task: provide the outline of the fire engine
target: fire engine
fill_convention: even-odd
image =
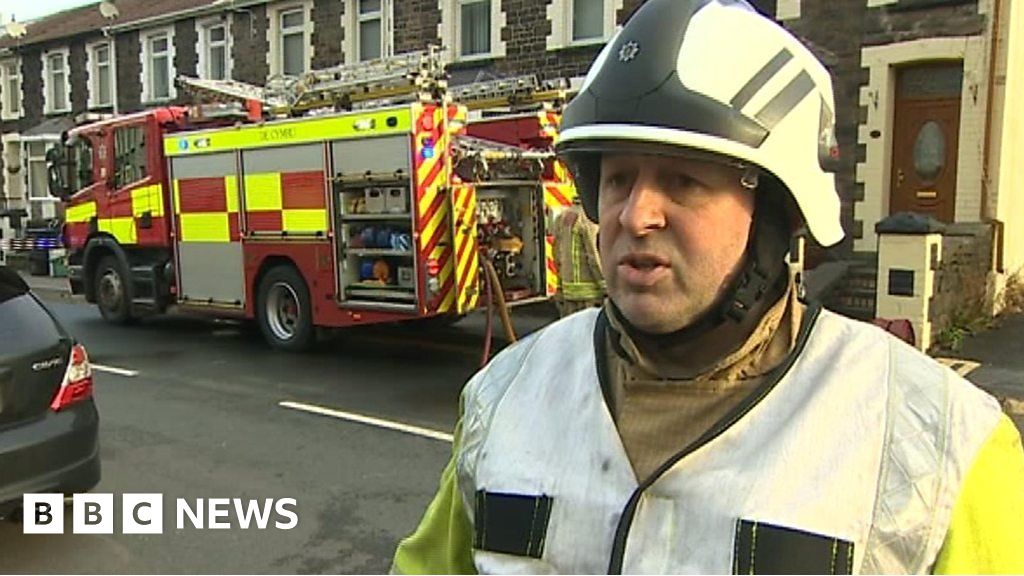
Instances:
[[[456,319],[481,305],[485,269],[494,267],[501,295],[513,305],[550,297],[556,281],[548,231],[555,212],[570,203],[574,189],[550,148],[557,135],[557,110],[547,105],[523,114],[518,105],[539,103],[544,91],[518,82],[503,88],[495,82],[449,90],[439,53],[431,50],[370,62],[340,66],[259,87],[236,82],[178,78],[179,85],[201,103],[190,107],[165,107],[75,127],[51,166],[51,188],[66,202],[64,235],[71,289],[97,305],[106,320],[122,324],[173,307],[214,316],[255,319],[273,348],[300,350],[312,343],[317,328],[435,318]],[[504,97],[507,114],[468,121],[469,109],[491,107]],[[532,133],[529,138],[495,138],[512,124]]]

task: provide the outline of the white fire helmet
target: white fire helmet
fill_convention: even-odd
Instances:
[[[577,96],[565,108],[557,150],[573,171],[587,216],[597,221],[597,188],[600,153],[612,151],[652,151],[663,154],[704,155],[759,169],[776,178],[791,194],[812,236],[823,246],[832,246],[844,238],[834,174],[838,166],[833,91],[829,73],[805,46],[776,23],[760,15],[743,0],[647,0],[597,56]]]

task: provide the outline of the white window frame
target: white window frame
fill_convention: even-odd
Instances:
[[[548,50],[597,45],[605,43],[614,35],[617,28],[616,15],[623,7],[623,0],[604,0],[603,35],[574,41],[572,28],[574,0],[552,0],[547,9],[547,15],[551,23],[551,31],[546,40]]]
[[[16,57],[0,61],[0,95],[2,95],[2,102],[0,102],[0,119],[7,120],[14,120],[24,117],[24,101],[22,91],[21,59]],[[10,111],[11,96],[8,92],[10,85],[12,79],[16,79],[17,85],[15,98],[18,105],[18,110],[15,114]],[[17,72],[13,78],[8,74],[8,70],[12,65]]]
[[[394,0],[381,0],[381,11],[368,15],[359,14],[359,6],[360,0],[346,0],[345,11],[346,16],[345,27],[345,44],[344,49],[346,62],[360,62],[359,50],[360,46],[359,30],[362,22],[375,19],[381,19],[381,57],[388,57],[394,55]]]
[[[233,79],[233,38],[231,32],[231,17],[226,13],[223,17],[219,16],[214,18],[196,21],[197,43],[197,74],[199,78],[210,79],[210,51],[213,46],[209,39],[210,30],[223,25],[225,32],[225,38],[223,42],[225,57],[224,79]]]
[[[142,87],[141,98],[142,103],[158,103],[170,101],[177,97],[177,93],[174,81],[176,74],[175,60],[176,52],[174,37],[174,26],[152,29],[141,31],[139,38],[141,48],[139,53],[140,59],[140,82]],[[153,55],[151,51],[152,40],[162,36],[166,36],[168,45],[167,52],[167,61],[169,84],[167,97],[156,97],[152,92],[151,74],[153,66],[151,62]]]
[[[32,179],[32,164],[37,162],[42,164],[45,175],[46,159],[45,154],[48,149],[59,144],[59,139],[53,135],[42,135],[21,137],[21,157],[23,162],[25,183],[24,196],[29,204],[54,204],[60,200],[51,196],[44,178],[44,182],[42,191],[36,191],[39,195],[33,195],[34,189]],[[44,152],[42,156],[31,153],[32,144],[42,144]]]
[[[441,20],[438,30],[438,34],[442,41],[445,56],[448,62],[456,61],[463,62],[501,58],[506,56],[506,42],[501,39],[501,32],[506,26],[506,13],[501,9],[502,0],[491,0],[491,33],[490,52],[468,55],[461,55],[461,8],[463,4],[476,2],[481,0],[439,0],[439,7],[441,11]]]
[[[26,197],[26,192],[22,161],[21,137],[19,132],[10,132],[3,134],[0,138],[0,152],[3,156],[3,163],[6,174],[3,179],[3,192],[2,197],[6,199],[8,208],[22,207]]]
[[[67,47],[42,52],[43,77],[44,114],[53,114],[70,112],[72,108],[72,101],[71,90],[69,57],[70,51]],[[54,72],[50,67],[50,59],[55,56],[61,56],[63,59],[63,80],[65,101],[63,107],[57,107],[51,97],[53,88],[53,80],[51,76]]]
[[[304,15],[302,31],[304,35],[304,72],[310,71],[314,53],[312,42],[314,27],[312,16],[313,0],[309,0],[299,3],[292,2],[268,9],[268,20],[267,35],[268,45],[267,60],[270,76],[283,75],[284,65],[283,36],[286,32],[281,26],[284,15],[301,9]]]
[[[109,108],[114,106],[117,99],[116,61],[115,47],[113,41],[103,41],[90,44],[86,46],[87,58],[87,65],[86,69],[88,90],[88,105],[89,109],[102,108]],[[106,64],[109,76],[110,101],[105,103],[99,101],[98,67],[99,63],[95,53],[105,46],[108,51],[108,60]]]

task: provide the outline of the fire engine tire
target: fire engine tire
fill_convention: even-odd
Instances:
[[[268,343],[274,348],[291,352],[307,350],[315,341],[315,332],[312,320],[312,310],[311,301],[306,283],[296,269],[291,266],[276,266],[267,272],[258,285],[256,313],[261,332]]]
[[[129,324],[135,320],[131,308],[131,280],[127,271],[118,258],[113,255],[107,255],[100,260],[96,268],[94,276],[94,286],[96,297],[96,303],[101,315],[106,321],[119,324]]]

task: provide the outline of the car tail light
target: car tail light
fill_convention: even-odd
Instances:
[[[91,367],[86,350],[83,345],[77,344],[72,347],[69,364],[60,388],[51,403],[51,410],[58,411],[92,396],[93,382]]]

